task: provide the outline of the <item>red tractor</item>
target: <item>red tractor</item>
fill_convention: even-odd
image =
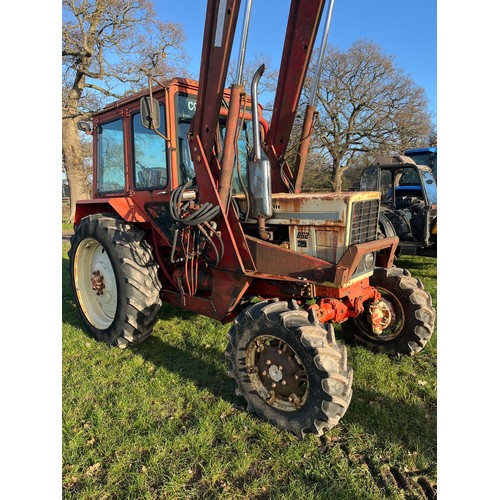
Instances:
[[[422,349],[433,333],[435,313],[430,296],[408,271],[392,266],[398,237],[378,239],[379,192],[300,193],[300,182],[312,123],[306,118],[302,142],[296,165],[289,165],[287,148],[300,94],[324,6],[325,0],[292,0],[272,119],[268,125],[257,102],[257,86],[263,67],[254,76],[250,98],[239,80],[227,91],[224,87],[240,0],[209,0],[199,82],[183,79],[159,83],[142,92],[110,104],[94,116],[92,126],[81,126],[93,135],[93,200],[78,201],[70,252],[70,271],[76,305],[87,330],[95,339],[121,347],[138,344],[152,333],[162,301],[227,323],[232,321],[226,355],[229,360],[229,374],[236,380],[236,392],[248,401],[248,410],[299,436],[309,431],[320,435],[337,423],[348,407],[352,394],[352,369],[348,366],[345,346],[336,343],[333,323],[346,325],[360,342],[383,353],[412,355]]]

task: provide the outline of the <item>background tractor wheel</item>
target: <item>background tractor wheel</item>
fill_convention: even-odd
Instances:
[[[69,251],[71,280],[75,302],[81,317],[91,335],[98,340],[121,347],[139,343],[150,334],[157,319],[161,302],[159,294],[161,286],[158,276],[158,266],[155,262],[150,246],[144,239],[143,231],[112,214],[95,214],[82,219],[71,239],[71,247]]]
[[[310,314],[300,308],[294,300],[289,303],[275,300],[270,302],[260,302],[245,309],[235,320],[228,334],[229,343],[226,352],[230,364],[229,373],[237,382],[236,394],[244,397],[248,404],[248,410],[269,421],[281,429],[291,431],[301,439],[308,431],[320,435],[335,425],[344,414],[350,402],[352,394],[352,369],[347,366],[347,354],[344,346],[336,344],[332,326],[327,329]]]
[[[365,302],[365,312],[353,318],[342,324],[343,330],[354,336],[356,341],[376,352],[381,352],[392,355],[414,355],[424,347],[431,337],[434,330],[435,310],[432,306],[432,299],[429,293],[424,290],[421,281],[411,276],[408,270],[397,268],[385,269],[377,267],[369,283],[381,292],[383,302],[390,315],[389,325],[379,334],[374,334],[367,315],[368,308]]]

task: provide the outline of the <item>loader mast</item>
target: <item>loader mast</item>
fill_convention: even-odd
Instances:
[[[201,61],[199,76],[199,85],[197,97],[196,110],[191,127],[191,134],[194,138],[199,137],[208,165],[212,164],[213,156],[212,152],[227,74],[231,53],[240,4],[240,0],[207,0],[207,7]],[[200,152],[191,150],[192,156],[196,167],[196,159]]]
[[[313,49],[324,5],[326,0],[310,0],[306,2],[298,0],[291,0],[290,8],[271,123],[265,149],[271,165],[271,178],[272,192],[290,192],[294,190],[291,184],[292,172],[284,159],[297,109],[301,92]],[[196,107],[197,111],[192,122],[190,147],[197,177],[205,168],[210,171],[216,183],[220,182],[221,167],[213,154],[213,148],[218,120],[233,42],[240,5],[240,0],[208,0]],[[228,123],[224,149],[235,143],[236,127]],[[239,99],[236,103],[232,100],[233,106],[240,106]],[[200,154],[200,145],[204,154]]]
[[[271,162],[273,192],[293,192],[293,187],[288,179],[292,180],[292,173],[289,166],[285,161],[285,155],[305,78],[314,46],[316,36],[320,23],[325,0],[310,0],[306,2],[298,0],[292,0],[290,10],[275,99],[268,137],[268,155]]]

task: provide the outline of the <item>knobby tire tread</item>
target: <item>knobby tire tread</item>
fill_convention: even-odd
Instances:
[[[95,338],[122,348],[137,344],[147,338],[151,333],[158,319],[158,313],[162,303],[160,297],[161,285],[158,274],[158,266],[154,259],[152,247],[144,238],[145,232],[132,224],[126,222],[115,214],[94,214],[83,218],[71,238],[71,246],[68,254],[70,258],[70,275],[72,272],[74,255],[79,242],[88,236],[96,236],[101,245],[108,244],[108,255],[115,269],[117,280],[122,279],[125,292],[123,297],[119,295],[118,299],[119,307],[123,308],[124,316],[123,321],[119,322],[116,317],[108,332],[101,335],[91,324],[89,329]],[[85,324],[89,325],[78,303],[72,278],[72,284],[76,303],[80,314]]]
[[[264,301],[247,307],[235,320],[227,336],[229,341],[226,351],[229,367],[228,373],[236,381],[236,394],[244,397],[247,402],[247,409],[281,429],[293,432],[299,438],[310,432],[320,436],[337,424],[349,405],[352,395],[352,369],[347,366],[347,356],[345,346],[336,344],[332,330],[318,322],[314,315],[298,308],[296,301],[287,302],[276,300]],[[253,390],[245,366],[245,353],[247,347],[253,339],[266,332],[272,335],[278,335],[296,350],[300,358],[309,360],[316,376],[308,375],[310,387],[314,384],[303,407],[295,412],[283,411],[268,404]]]

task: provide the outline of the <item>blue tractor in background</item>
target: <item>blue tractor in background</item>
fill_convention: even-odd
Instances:
[[[431,168],[433,176],[437,183],[437,147],[428,147],[426,148],[418,148],[406,150],[403,155],[409,157],[417,164],[420,165],[425,165]]]

